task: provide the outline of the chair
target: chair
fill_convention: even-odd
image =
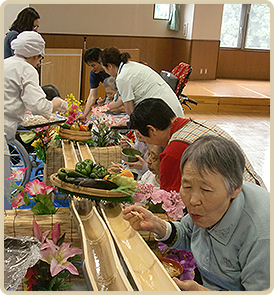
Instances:
[[[179,81],[177,77],[171,73],[166,71],[162,70],[160,74],[160,75],[165,81],[166,82],[167,82],[174,92],[175,92]]]
[[[183,90],[189,79],[189,77],[192,71],[192,67],[188,64],[183,62],[180,62],[171,72],[172,74],[178,78],[178,83],[175,92],[178,98],[181,95]]]
[[[192,71],[192,67],[188,64],[183,62],[181,62],[170,72],[172,73],[162,70],[160,74],[163,79],[168,83],[175,93],[179,100],[182,105],[186,105],[190,110],[192,108],[186,103],[188,102],[193,104],[195,105],[199,104],[197,102],[191,99],[190,99],[185,95],[182,92],[189,79],[189,77]]]

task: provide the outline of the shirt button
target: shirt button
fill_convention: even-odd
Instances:
[[[206,257],[205,260],[205,262],[209,262],[209,257]]]

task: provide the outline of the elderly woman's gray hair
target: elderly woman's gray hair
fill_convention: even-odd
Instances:
[[[187,162],[191,162],[196,168],[201,175],[204,171],[218,172],[222,175],[229,195],[233,193],[235,189],[241,187],[243,181],[243,177],[245,162],[244,156],[238,146],[233,142],[223,137],[210,135],[206,135],[200,137],[191,144],[189,146],[184,152],[182,156],[180,166],[182,173],[185,165]]]
[[[106,77],[108,78],[104,79],[103,84],[104,87],[109,87],[115,91],[117,91],[118,90],[116,84],[116,79],[114,77],[110,76],[111,77]]]

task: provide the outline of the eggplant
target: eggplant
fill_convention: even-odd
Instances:
[[[83,179],[83,180],[79,182],[78,187],[80,186],[93,188],[100,189],[109,190],[117,188],[118,186],[114,183],[110,181],[103,179],[98,178],[94,179]]]
[[[67,177],[65,181],[65,182],[77,185],[79,185],[80,182],[87,179],[88,178],[80,177]]]

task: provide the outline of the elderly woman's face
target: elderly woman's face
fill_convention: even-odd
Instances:
[[[217,172],[213,173],[210,171],[203,172],[201,176],[194,165],[190,162],[187,162],[184,167],[182,177],[180,192],[181,197],[195,225],[204,228],[210,227],[216,224],[222,217],[228,209],[231,203],[231,200],[237,196],[241,189],[235,191],[232,196],[228,195],[226,187],[221,174]]]
[[[111,88],[110,86],[106,86],[105,89],[105,93],[108,98],[112,101],[114,98],[116,91]]]
[[[153,145],[149,145],[148,150],[147,160],[146,161],[148,165],[149,170],[154,174],[159,177],[160,175],[160,164],[159,153],[159,149],[157,146]]]

